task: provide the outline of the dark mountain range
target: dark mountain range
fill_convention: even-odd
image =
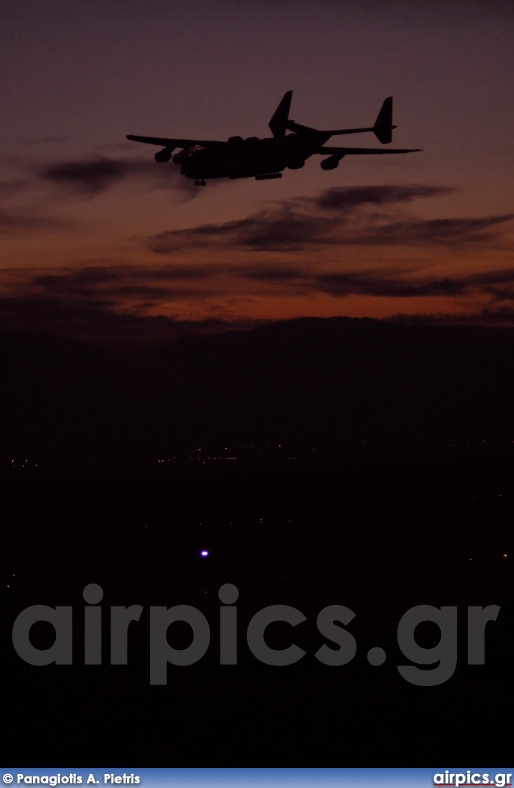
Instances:
[[[0,367],[2,371],[1,452],[3,457],[117,454],[131,456],[181,451],[199,447],[215,450],[225,446],[281,444],[294,447],[338,450],[364,441],[381,447],[442,445],[454,441],[509,439],[514,433],[514,375],[512,369],[514,330],[473,327],[406,325],[363,319],[334,318],[292,320],[244,331],[233,331],[213,336],[184,336],[173,344],[144,352],[118,352],[51,335],[4,332],[0,333]]]

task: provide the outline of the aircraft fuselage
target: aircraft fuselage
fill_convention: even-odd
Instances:
[[[206,147],[199,145],[185,149],[173,157],[174,164],[180,164],[182,176],[199,180],[221,177],[238,178],[263,176],[275,177],[286,168],[298,169],[304,166],[305,160],[318,150],[327,138],[325,134],[317,134],[301,136],[294,134],[287,135],[282,138],[249,138],[245,140],[241,138],[232,138],[227,142],[220,142]]]

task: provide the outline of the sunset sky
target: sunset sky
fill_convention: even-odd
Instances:
[[[166,338],[184,321],[211,326],[304,316],[388,317],[418,315],[493,323],[514,323],[514,6],[511,0],[327,0],[323,2],[200,0],[178,3],[162,0],[24,0],[0,3],[1,49],[0,328],[52,331],[96,340],[104,336]],[[176,165],[154,163],[156,148],[126,141],[127,134],[225,139],[232,135],[269,137],[268,122],[285,90],[293,90],[292,119],[321,129],[372,125],[385,96],[394,96],[394,147],[422,148],[424,152],[395,157],[346,157],[335,171],[321,171],[319,156],[310,158],[302,171],[285,170],[283,180],[208,181],[205,189],[182,177]],[[338,144],[378,146],[373,135],[355,135]]]

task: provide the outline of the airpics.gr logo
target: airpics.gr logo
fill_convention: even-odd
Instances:
[[[443,773],[435,773],[433,782],[434,786],[452,786],[452,788],[460,788],[460,786],[495,786],[495,788],[504,788],[512,785],[511,781],[512,773],[498,773],[494,776],[487,773],[479,773],[468,771],[464,773],[452,773],[447,770]]]
[[[452,677],[457,665],[457,606],[418,605],[406,611],[397,625],[397,642],[403,656],[414,664],[396,666],[400,674],[407,682],[420,686],[434,686],[442,684]],[[163,606],[149,606],[149,647],[150,685],[166,685],[168,665],[189,666],[199,661],[209,649],[211,629],[206,617],[197,609],[189,605],[177,605],[170,608]],[[52,664],[73,665],[73,607],[34,605],[23,610],[16,618],[12,632],[12,641],[17,654],[28,664],[42,666]],[[265,634],[267,627],[276,622],[295,627],[306,621],[306,616],[294,606],[277,604],[260,609],[248,622],[245,641],[254,657],[266,665],[283,667],[294,664],[306,656],[306,652],[294,643],[286,648],[276,649],[266,643]],[[336,604],[324,607],[317,616],[317,631],[327,641],[314,654],[315,659],[328,666],[343,666],[352,661],[357,652],[357,642],[347,627],[356,616],[347,606]],[[236,604],[240,592],[234,584],[223,584],[217,593],[220,601],[219,620],[220,665],[237,665],[238,625]],[[98,584],[90,584],[83,589],[83,597],[88,606],[84,608],[84,665],[102,665],[102,622],[103,610],[99,605],[103,597],[103,590]],[[143,612],[143,605],[110,606],[110,665],[128,665],[128,631],[130,623],[139,621]],[[485,665],[485,630],[488,622],[496,620],[501,608],[496,605],[472,606],[467,607],[467,665]],[[174,649],[167,640],[168,629],[175,622],[186,622],[194,634],[189,647]],[[38,622],[48,622],[55,630],[55,641],[46,649],[36,648],[30,640],[30,628]],[[421,646],[415,639],[415,628],[425,622],[432,622],[439,630],[439,643],[429,648]],[[377,645],[367,652],[367,660],[372,666],[379,667],[386,661],[386,651]]]

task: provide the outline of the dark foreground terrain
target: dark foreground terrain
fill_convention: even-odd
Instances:
[[[23,755],[25,743],[46,762],[54,746],[74,757],[88,752],[109,754],[114,762],[131,751],[150,762],[176,765],[371,764],[415,763],[503,751],[509,732],[498,709],[511,706],[514,651],[512,555],[513,457],[503,454],[428,459],[322,461],[246,464],[236,461],[115,467],[78,466],[67,469],[10,469],[2,480],[2,533],[4,691],[12,700],[4,710],[11,750]],[[458,662],[449,680],[435,687],[413,686],[400,675],[396,666],[414,663],[401,653],[396,641],[397,622],[410,607],[421,604],[458,606]],[[209,650],[195,666],[169,666],[167,686],[149,686],[149,605],[192,604],[207,617],[212,635]],[[25,665],[10,645],[10,626],[20,611],[31,604],[74,606],[74,665]],[[260,608],[283,603],[299,609],[307,618],[301,625],[271,624],[266,641],[276,649],[298,644],[307,654],[296,664],[282,667],[262,665],[249,651],[245,635],[249,620]],[[330,604],[345,604],[357,615],[348,626],[357,643],[357,654],[349,664],[331,668],[313,656],[325,641],[315,626],[319,610]],[[239,664],[219,665],[219,587],[226,582],[238,585]],[[84,665],[84,586],[97,582],[103,589],[103,665]],[[143,604],[140,622],[131,624],[127,667],[109,665],[109,606]],[[486,665],[467,666],[467,606],[500,604],[499,618],[486,629]],[[168,641],[178,649],[189,645],[192,630],[178,622],[169,628]],[[435,624],[422,624],[415,637],[425,649],[436,645],[441,634]],[[34,643],[43,649],[54,641],[49,624],[36,624],[31,632]],[[382,666],[370,666],[365,655],[372,646],[383,646],[388,658]],[[206,560],[198,555],[203,548],[211,553]]]
[[[169,346],[140,353],[100,348],[56,336],[0,333],[1,398],[0,442],[2,701],[5,751],[48,764],[53,753],[67,753],[69,762],[106,754],[115,762],[133,754],[156,766],[420,765],[432,759],[468,763],[470,754],[494,758],[510,744],[511,731],[504,721],[513,699],[514,632],[513,625],[514,417],[513,330],[415,326],[342,319],[298,321],[211,337],[186,337]],[[150,685],[150,607],[191,604],[208,619],[211,640],[206,654],[193,666],[169,666],[166,686]],[[31,666],[21,659],[12,646],[12,624],[29,605],[73,606],[73,665]],[[260,609],[278,604],[293,606],[306,617],[296,626],[273,622],[266,631],[267,644],[280,650],[296,643],[306,653],[296,664],[280,667],[261,664],[246,644],[247,625]],[[345,605],[356,615],[346,626],[358,648],[349,664],[328,667],[314,656],[328,639],[318,632],[317,614],[328,605]],[[219,665],[219,587],[228,582],[238,587],[238,665]],[[435,623],[420,623],[412,634],[422,650],[399,648],[397,625],[409,608],[420,605],[457,607],[457,626],[443,632]],[[92,582],[102,586],[103,651],[101,665],[84,665],[84,587]],[[110,607],[143,605],[140,620],[129,625],[128,665],[110,665]],[[485,665],[468,665],[468,606],[499,605],[497,620],[486,625]],[[440,665],[447,678],[436,686],[415,686],[397,668],[413,664],[431,673]],[[178,621],[168,628],[168,642],[178,650],[189,646],[191,627]],[[30,635],[37,648],[51,648],[55,634],[48,623],[35,623]],[[373,667],[366,656],[373,646],[386,650],[386,663]]]

